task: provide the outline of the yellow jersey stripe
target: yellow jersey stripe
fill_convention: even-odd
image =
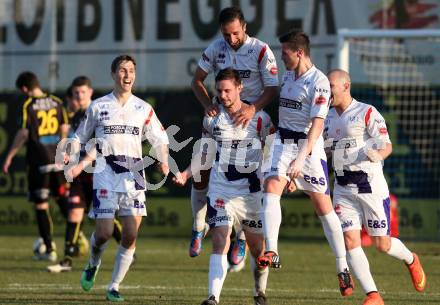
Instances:
[[[22,126],[20,127],[25,128],[26,128],[27,122],[28,117],[27,110],[28,105],[32,102],[32,98],[30,96],[25,102],[23,105],[23,117]]]

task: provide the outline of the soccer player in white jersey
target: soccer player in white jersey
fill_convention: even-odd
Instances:
[[[119,293],[119,285],[128,270],[133,258],[138,230],[143,216],[146,216],[145,197],[146,182],[144,176],[141,141],[147,139],[155,149],[160,161],[160,170],[164,175],[168,175],[168,137],[161,124],[150,105],[132,94],[136,73],[136,64],[134,58],[128,55],[121,55],[114,59],[111,66],[111,74],[114,81],[114,89],[110,94],[94,100],[87,110],[86,116],[76,131],[75,136],[81,144],[86,144],[94,132],[98,145],[97,165],[105,161],[103,168],[96,168],[93,177],[93,206],[88,216],[96,220],[95,230],[91,237],[90,243],[92,247],[88,263],[81,276],[81,287],[87,292],[93,287],[97,273],[101,263],[101,257],[113,232],[113,221],[116,211],[121,219],[122,227],[122,239],[116,257],[111,281],[108,287],[106,298],[111,301],[124,301],[123,297]],[[90,164],[92,156],[88,155],[82,161],[71,169],[71,175],[75,177]]]
[[[289,184],[295,183],[296,187],[308,194],[322,223],[325,235],[336,257],[336,265],[341,293],[344,296],[352,294],[353,284],[346,260],[346,254],[341,226],[333,208],[329,194],[329,189],[326,156],[324,150],[322,134],[325,119],[329,107],[330,87],[327,77],[313,65],[310,56],[310,42],[308,36],[302,31],[292,31],[280,37],[282,48],[282,59],[286,68],[280,93],[279,116],[279,126],[276,138],[272,144],[269,157],[263,166],[264,177],[263,216],[263,225],[266,241],[266,254],[258,259],[260,265],[279,268],[281,264],[278,254],[278,237],[281,220],[280,199],[284,189]]]
[[[334,196],[333,201],[344,232],[348,260],[366,295],[363,305],[380,305],[384,304],[370,272],[368,260],[361,246],[360,232],[363,224],[371,237],[378,251],[404,261],[409,270],[415,289],[420,292],[424,290],[426,283],[426,277],[417,255],[413,253],[398,239],[390,236],[390,205],[389,192],[382,168],[382,162],[392,153],[392,146],[384,119],[378,111],[372,106],[353,99],[350,92],[351,83],[349,74],[342,70],[333,70],[328,75],[331,88],[333,108],[329,112],[325,124],[325,137],[331,144],[335,173]]]
[[[278,92],[278,72],[275,57],[267,44],[246,34],[246,24],[242,11],[236,7],[229,7],[220,11],[219,22],[222,37],[213,41],[203,53],[200,59],[192,81],[192,89],[198,100],[204,108],[207,115],[214,116],[218,113],[218,105],[212,102],[204,82],[209,73],[217,74],[220,70],[230,67],[239,71],[243,84],[243,88],[240,94],[241,100],[249,103],[243,105],[242,109],[233,115],[234,125],[246,125],[253,118],[255,113],[262,109],[274,99]],[[191,257],[199,255],[205,226],[207,185],[209,181],[209,171],[204,171],[201,183],[193,182],[191,194],[191,203],[194,221],[192,239],[189,252]],[[243,259],[245,252],[245,244],[243,235],[238,233],[238,239],[234,244],[240,247],[231,249],[229,260],[233,264],[238,264]]]
[[[208,148],[203,151],[204,158],[194,157],[190,165],[184,172],[176,174],[174,182],[183,186],[191,176],[199,173],[202,167],[202,160],[206,159],[204,168],[212,166],[209,184],[207,216],[213,243],[213,251],[210,258],[209,269],[209,286],[208,299],[202,302],[202,305],[214,305],[218,304],[223,283],[227,274],[228,266],[227,254],[230,242],[230,234],[235,223],[239,223],[242,227],[251,253],[251,264],[255,282],[254,301],[256,305],[266,305],[265,289],[267,284],[268,268],[259,267],[256,263],[256,258],[263,254],[264,248],[264,239],[262,230],[261,211],[261,180],[260,165],[263,153],[262,145],[267,135],[274,131],[270,118],[264,111],[258,111],[249,122],[246,127],[233,125],[233,114],[239,111],[245,105],[240,99],[240,93],[243,88],[240,77],[239,72],[230,68],[219,71],[216,77],[216,85],[217,95],[220,102],[217,117],[205,116],[203,123],[204,129],[202,143],[208,139]]]

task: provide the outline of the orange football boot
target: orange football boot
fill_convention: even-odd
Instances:
[[[366,299],[365,297],[363,304],[361,305],[384,305],[384,302],[382,298],[378,292],[372,292],[368,293]]]
[[[418,257],[414,252],[413,255],[414,259],[413,263],[409,264],[406,265],[410,273],[412,281],[414,287],[418,292],[422,292],[425,289],[426,285],[426,276],[424,272],[423,268]]]

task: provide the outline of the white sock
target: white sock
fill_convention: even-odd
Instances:
[[[207,207],[207,194],[208,188],[201,190],[196,189],[192,185],[191,194],[191,204],[193,219],[193,230],[200,232],[205,229],[205,222]]]
[[[263,193],[263,207],[262,211],[263,229],[264,234],[266,243],[266,251],[272,251],[278,253],[278,239],[279,231],[281,223],[282,216],[281,211],[280,200],[281,196],[271,193]]]
[[[210,258],[209,267],[208,283],[209,285],[209,292],[208,296],[213,295],[218,303],[220,299],[220,295],[224,281],[226,277],[228,266],[227,255],[211,254]]]
[[[366,294],[373,291],[378,291],[372,276],[370,269],[368,260],[361,246],[347,251],[347,256],[351,269],[355,276],[359,281],[362,288]]]
[[[324,230],[324,233],[331,248],[336,258],[336,265],[337,273],[343,272],[346,269],[348,269],[346,258],[346,252],[343,234],[340,221],[338,217],[334,211],[322,216],[319,216]]]
[[[101,262],[101,257],[108,244],[108,241],[103,244],[99,246],[96,245],[95,234],[94,232],[93,232],[90,239],[90,245],[91,243],[89,262],[90,266],[98,266]]]
[[[257,296],[259,291],[265,293],[267,285],[268,278],[269,272],[269,268],[261,268],[256,264],[255,259],[251,254],[250,260],[251,268],[255,283],[254,291],[253,289],[254,296]]]
[[[413,255],[411,251],[398,239],[393,237],[391,237],[391,246],[387,254],[400,260],[402,260],[407,264],[411,264],[413,261]]]
[[[127,273],[132,262],[135,249],[127,249],[119,245],[118,251],[116,255],[114,267],[110,284],[108,286],[108,290],[113,290],[119,291],[119,285],[122,281]]]

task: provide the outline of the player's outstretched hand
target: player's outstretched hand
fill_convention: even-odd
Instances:
[[[179,172],[174,175],[176,176],[172,178],[173,183],[181,187],[185,185],[188,179],[186,174],[181,172]]]
[[[216,116],[219,112],[219,108],[218,104],[211,104],[210,106],[205,109],[205,115],[212,117]]]
[[[246,128],[252,119],[255,114],[256,110],[254,105],[248,105],[244,103],[243,103],[240,110],[234,114],[233,113],[233,117],[234,125],[238,127],[238,126],[242,125],[243,128]]]

